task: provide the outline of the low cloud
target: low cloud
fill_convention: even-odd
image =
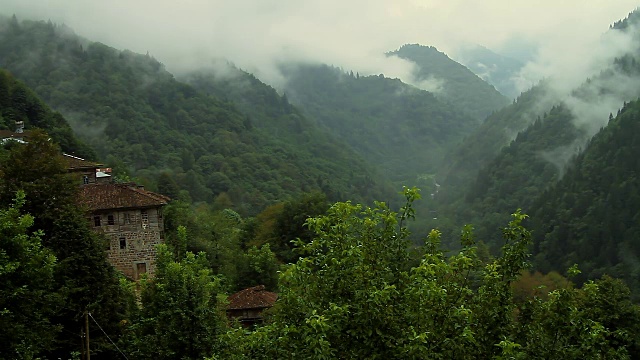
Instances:
[[[382,73],[393,78],[409,79],[411,64],[384,56],[386,52],[406,43],[417,43],[436,46],[442,51],[451,52],[463,42],[481,44],[505,54],[515,49],[513,39],[526,39],[528,44],[540,47],[540,63],[530,65],[528,74],[523,74],[523,87],[550,72],[555,65],[545,55],[556,51],[565,58],[585,55],[584,48],[569,55],[565,47],[572,43],[585,45],[605,31],[611,23],[623,17],[637,5],[633,0],[591,0],[587,6],[579,0],[529,2],[517,1],[505,6],[503,0],[490,0],[479,2],[452,0],[445,2],[433,0],[400,0],[391,2],[384,0],[323,1],[271,0],[258,1],[188,0],[178,2],[166,0],[114,0],[101,2],[81,0],[0,0],[0,10],[8,15],[15,13],[19,18],[42,19],[67,24],[82,36],[120,48],[142,53],[148,52],[166,65],[170,72],[190,71],[221,57],[275,85],[282,81],[278,68],[278,63],[294,61],[326,63],[365,75]]]
[[[421,89],[434,93],[439,93],[444,89],[445,81],[442,79],[437,78],[433,76],[427,78],[422,80],[418,80],[412,79],[408,82]]]

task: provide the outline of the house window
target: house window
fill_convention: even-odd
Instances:
[[[89,184],[89,177],[87,175],[83,175],[83,184]]]
[[[101,218],[98,214],[97,216],[94,216],[94,226],[98,227],[101,226]]]
[[[119,245],[120,249],[126,249],[126,238],[124,237],[120,237],[119,240]]]
[[[108,225],[114,225],[115,223],[114,216],[111,214],[109,214],[108,217]]]
[[[130,213],[125,213],[124,216],[124,220],[125,224],[130,225],[132,222]]]

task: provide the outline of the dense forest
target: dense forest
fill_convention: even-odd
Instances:
[[[640,103],[635,101],[626,105],[608,125],[591,140],[587,148],[573,161],[560,181],[542,194],[531,207],[534,221],[536,263],[544,272],[571,263],[581,263],[584,271],[583,280],[607,274],[624,279],[633,290],[640,287],[640,249],[638,239],[640,234],[638,206],[640,186],[638,173],[640,166],[637,155],[639,145]],[[636,289],[633,294],[638,298],[639,294]]]
[[[309,117],[315,120],[368,161],[382,169],[382,173],[398,184],[418,185],[420,175],[433,174],[438,170],[445,152],[475,128],[477,123],[463,112],[441,101],[431,93],[405,84],[398,79],[389,79],[382,75],[362,76],[324,65],[292,65],[283,66],[283,73],[287,79],[287,90],[290,101],[302,108]]]
[[[511,102],[485,81],[431,46],[407,45],[390,54],[416,63],[415,81],[447,80],[439,90],[427,91],[395,79],[320,64],[280,63],[286,86],[278,90],[228,62],[224,67],[198,69],[173,76],[158,59],[83,39],[66,26],[40,21],[21,21],[14,17],[0,17],[0,130],[13,130],[21,120],[29,134],[26,143],[8,141],[0,143],[0,339],[0,357],[26,359],[83,359],[84,328],[89,321],[93,359],[298,359],[404,358],[409,359],[632,359],[640,357],[640,175],[640,103],[637,83],[640,65],[633,47],[565,94],[547,78]],[[85,209],[77,204],[79,187],[67,171],[62,151],[113,166],[115,182],[136,181],[173,199],[163,210],[165,243],[157,247],[156,275],[132,282],[108,264],[104,237],[90,229]],[[258,284],[279,295],[275,305],[263,313],[262,323],[248,329],[227,315],[228,295]],[[608,31],[634,32],[636,11]]]
[[[4,129],[15,130],[16,122],[22,122],[26,128],[38,128],[46,130],[61,147],[63,151],[91,159],[96,157],[95,153],[92,148],[80,142],[67,122],[60,113],[53,111],[36,96],[33,91],[13,77],[10,73],[0,68],[0,129]]]
[[[0,20],[0,64],[31,87],[47,103],[65,115],[84,141],[92,144],[101,160],[121,171],[127,171],[152,189],[175,184],[193,201],[211,202],[224,193],[241,213],[254,215],[266,206],[286,197],[315,190],[323,191],[333,200],[350,198],[364,200],[390,193],[390,188],[382,177],[347,147],[328,139],[290,105],[286,98],[259,84],[254,91],[265,93],[265,111],[255,119],[240,112],[235,104],[178,81],[156,60],[148,56],[114,49],[103,44],[90,42],[75,35],[67,27],[41,22],[19,22],[14,18]],[[281,133],[277,138],[264,129],[269,126],[253,126],[257,122],[274,122]],[[166,183],[157,184],[162,173]]]
[[[508,104],[509,100],[491,85],[484,81],[464,66],[452,60],[445,54],[430,46],[422,46],[418,44],[407,44],[394,51],[387,54],[389,56],[394,56],[411,61],[416,65],[414,72],[415,81],[419,84],[422,82],[440,84],[433,90],[436,96],[448,102],[451,106],[467,113],[473,118],[482,121],[490,114]]]

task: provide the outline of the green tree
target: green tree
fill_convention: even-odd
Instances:
[[[407,189],[404,193],[408,202],[397,214],[382,202],[371,208],[345,203],[336,203],[323,215],[306,221],[315,234],[311,242],[299,244],[307,255],[287,267],[280,279],[280,296],[265,325],[247,335],[239,330],[227,332],[224,340],[231,345],[216,356],[242,359],[301,358],[316,359],[353,358],[451,359],[600,358],[625,359],[637,353],[637,318],[640,308],[630,303],[628,287],[607,278],[579,289],[567,288],[550,292],[546,297],[536,297],[524,303],[514,301],[510,287],[526,267],[531,233],[521,225],[527,216],[517,211],[510,222],[502,231],[504,242],[501,256],[486,263],[479,259],[471,227],[465,227],[461,234],[462,250],[448,257],[440,247],[440,233],[434,229],[426,240],[420,264],[412,267],[406,250],[408,231],[405,224],[414,214],[411,204],[419,196],[416,189]]]
[[[59,148],[44,132],[34,131],[27,144],[17,144],[11,147],[8,155],[0,165],[0,205],[7,206],[16,192],[22,190],[26,193],[23,211],[35,216],[33,228],[43,231],[42,244],[53,252],[58,260],[54,273],[54,291],[62,300],[62,304],[50,321],[62,327],[63,331],[56,337],[54,347],[46,355],[53,358],[67,358],[71,352],[79,349],[80,330],[84,322],[83,313],[88,310],[111,336],[116,338],[119,333],[118,321],[126,317],[125,306],[121,302],[121,289],[117,275],[112,266],[108,263],[104,249],[104,239],[90,229],[84,211],[78,204],[78,182],[68,174]],[[92,338],[92,348],[96,353],[114,351],[106,337],[98,333]],[[68,334],[78,334],[76,339]]]
[[[34,221],[31,215],[20,213],[25,201],[24,192],[18,192],[13,206],[0,210],[0,339],[0,353],[7,358],[33,359],[45,350],[50,349],[56,336],[60,329],[49,320],[55,309],[56,301],[53,284],[53,278],[56,259],[50,250],[43,247],[41,243],[42,232],[29,233]]]
[[[128,340],[129,354],[138,359],[200,359],[217,351],[220,345],[218,337],[225,331],[225,316],[221,308],[222,303],[218,298],[218,294],[221,290],[221,280],[214,276],[209,268],[205,255],[201,253],[196,255],[190,252],[180,261],[176,261],[166,245],[159,245],[155,279],[146,278],[141,281],[140,304],[139,314],[128,331]]]

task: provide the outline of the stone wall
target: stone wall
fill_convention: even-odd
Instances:
[[[115,268],[131,279],[137,280],[144,271],[152,277],[155,271],[155,264],[157,256],[156,247],[159,243],[164,243],[162,208],[148,208],[146,209],[135,209],[104,211],[92,213],[90,221],[95,231],[104,233],[107,240],[106,249],[109,261]]]

